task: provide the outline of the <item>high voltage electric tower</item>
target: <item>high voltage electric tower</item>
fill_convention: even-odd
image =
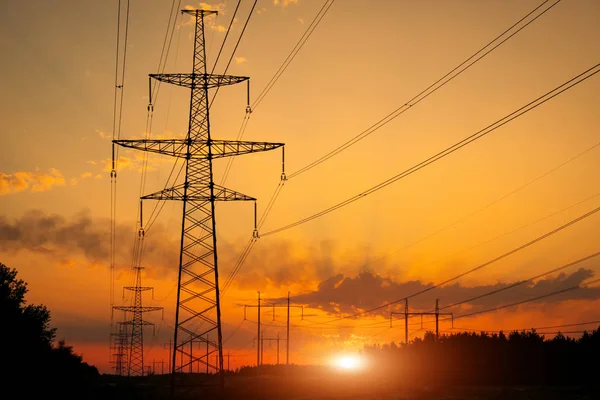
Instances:
[[[263,305],[261,301],[260,292],[257,292],[258,296],[258,301],[256,305],[244,305],[244,320],[246,320],[246,312],[247,308],[257,308],[257,337],[254,339],[258,342],[257,353],[257,366],[262,365],[262,347],[261,312],[261,308],[272,308],[272,318],[275,322],[275,307],[287,307],[286,340],[286,364],[289,364],[290,336],[290,308],[301,308],[301,318],[304,319],[304,306],[300,305],[290,305],[290,292],[288,292],[287,303],[272,303]],[[277,340],[277,344],[279,347],[279,337]],[[279,350],[278,352],[278,360],[279,358]]]
[[[454,318],[453,313],[440,313],[439,303],[439,299],[436,299],[435,308],[435,312],[409,312],[408,305],[408,299],[404,299],[405,301],[405,307],[404,312],[390,312],[390,328],[392,328],[393,315],[403,315],[405,320],[405,344],[408,344],[409,332],[409,327],[408,320],[410,316],[421,316],[421,330],[423,322],[422,318],[424,316],[435,316],[435,331],[436,339],[439,338],[439,316],[450,316],[452,323],[452,328],[454,328]]]
[[[115,375],[123,376],[127,374],[127,358],[128,338],[127,325],[123,325],[123,322],[118,322],[116,332],[111,333],[111,354],[112,360],[110,361],[114,366]]]
[[[213,159],[271,150],[282,147],[284,143],[274,143],[212,139],[210,130],[208,90],[247,81],[249,77],[213,74],[207,73],[204,28],[204,17],[218,12],[210,10],[181,10],[195,18],[195,35],[193,55],[193,68],[191,73],[150,74],[151,79],[188,88],[191,93],[188,131],[185,139],[150,140],[112,140],[116,144],[126,147],[185,159],[185,173],[184,182],[158,192],[143,196],[142,199],[181,201],[183,209],[174,336],[171,360],[171,369],[174,377],[177,372],[187,372],[193,363],[205,364],[215,371],[223,371],[223,358],[215,211],[215,201],[256,201],[256,199],[215,184],[213,178]],[[207,342],[210,348],[208,354],[190,352],[190,345],[198,341]],[[218,356],[216,364],[211,364],[209,356],[217,351]],[[219,381],[223,385],[223,374]],[[176,363],[179,352],[180,362]]]
[[[125,315],[132,315],[131,320],[126,320],[118,324],[118,330],[116,338],[117,352],[115,355],[115,367],[117,375],[125,375],[125,371],[127,376],[140,376],[144,375],[144,360],[143,337],[143,330],[144,326],[153,326],[154,324],[143,319],[143,313],[163,310],[163,307],[147,306],[142,306],[142,293],[146,291],[153,291],[153,287],[146,287],[142,285],[141,271],[143,267],[134,267],[135,275],[135,285],[122,288],[125,290],[131,291],[134,295],[132,305],[128,306],[113,306],[115,310],[123,311]],[[126,359],[126,366],[124,362]]]

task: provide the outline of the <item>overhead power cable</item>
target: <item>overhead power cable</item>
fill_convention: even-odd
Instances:
[[[513,190],[505,194],[484,206],[458,219],[415,241],[371,261],[371,263],[378,261],[386,257],[414,246],[442,232],[459,224],[464,221],[515,194],[546,177],[565,166],[600,146],[600,142],[597,143],[556,166],[533,179]]]
[[[446,255],[446,257],[451,256],[457,255],[476,248],[482,245],[488,244],[494,241],[523,229],[527,228],[536,224],[551,217],[555,216],[563,212],[580,205],[599,196],[600,196],[600,191],[594,194],[576,202],[559,210],[555,211],[533,221],[501,234],[494,237],[478,243],[466,249],[460,250]],[[437,259],[421,266],[423,267],[427,265],[435,264],[437,262],[441,259]]]
[[[223,74],[226,74],[231,63],[234,57],[238,47],[244,34],[250,19],[252,15],[258,0],[254,0],[254,2],[243,27],[237,42],[233,50],[229,60],[224,70]],[[209,104],[209,109],[211,108],[214,101],[219,91],[220,87],[218,85]],[[231,23],[230,26],[231,28]]]
[[[336,0],[326,0],[317,14],[286,58],[270,80],[251,105],[252,110],[255,110],[275,84],[287,68],[310,37],[323,18],[327,13]]]
[[[328,3],[328,0],[324,4],[321,9],[291,52],[270,81],[260,94],[251,107],[255,109],[276,82],[309,37],[334,2]],[[412,99],[416,101],[419,96],[425,94],[428,90],[433,88],[454,72],[477,56],[499,39],[504,36],[548,2],[547,0],[541,4],[483,48],[457,67],[452,70],[437,81],[414,98]],[[449,79],[452,79],[478,61],[531,23],[557,4],[561,0],[558,0],[508,37],[486,52],[456,75]],[[282,188],[283,184],[281,181],[277,187],[275,192],[271,199],[267,208],[267,212],[261,218],[261,226],[265,223],[268,213],[272,209],[274,202]],[[241,254],[235,269],[236,275],[243,264],[242,257],[245,261],[248,253],[244,250]],[[247,113],[244,118],[238,137],[243,136],[249,119],[249,114]],[[223,181],[226,180],[232,163],[228,163],[227,167],[223,176]],[[449,80],[435,89],[434,91],[449,82]]]
[[[451,329],[454,330],[472,332],[496,333],[505,332],[518,332],[534,330],[552,329],[572,327],[589,325],[596,324],[600,324],[600,320],[593,320],[591,321],[582,322],[574,323],[557,325],[538,327],[533,327],[514,329],[504,329],[490,330],[476,329],[460,327],[455,327]],[[578,330],[576,333],[580,333]],[[566,331],[561,333],[567,333]]]
[[[457,280],[474,272],[482,269],[505,258],[529,247],[539,242],[564,230],[581,221],[586,219],[600,211],[600,206],[590,211],[534,239],[509,251],[486,262],[450,278],[404,297],[380,305],[360,312],[322,322],[324,324],[351,318],[355,318],[362,315],[368,314],[381,309],[394,305],[403,301],[417,296],[423,294]]]
[[[130,8],[130,1],[128,0],[126,4],[125,26],[123,52],[122,62],[120,58],[121,54],[120,50],[121,34],[121,11],[122,5],[120,0],[118,4],[116,42],[115,71],[113,115],[113,119],[112,140],[120,139],[122,121],[124,90],[124,82],[126,70],[126,61],[128,37]],[[113,324],[114,288],[115,275],[116,235],[116,219],[117,187],[116,183],[119,153],[119,148],[112,143],[112,156],[110,177],[111,179],[111,210],[110,214],[111,236],[111,248],[110,285],[111,329]]]
[[[276,229],[261,234],[261,236],[266,236],[281,232],[311,221],[352,203],[386,187],[443,158],[485,136],[515,119],[527,113],[566,91],[590,78],[600,72],[600,64],[595,65],[532,101],[484,128],[421,162],[398,174],[350,198],[310,216]]]
[[[318,159],[301,168],[288,176],[289,180],[313,168],[350,147],[392,121],[441,88],[475,64],[487,55],[507,41],[519,32],[544,14],[558,4],[561,0],[556,1],[520,27],[510,34],[510,32],[546,4],[550,0],[547,0],[542,3],[471,56],[436,81],[418,94],[362,132]]]
[[[179,10],[181,4],[181,0],[178,0],[176,7],[175,0],[173,0],[165,33],[165,36],[157,69],[157,73],[164,73],[166,66],[167,61],[170,50],[175,29],[176,28],[177,16],[178,15],[177,10]],[[153,96],[150,100],[150,103],[155,104],[161,85],[161,81],[157,80],[154,80],[152,88],[152,92]],[[171,27],[171,21],[173,21],[173,25]]]
[[[232,26],[236,16],[238,10],[242,0],[238,0],[238,1],[228,27],[220,48],[210,73],[212,75],[218,63],[221,54],[226,42],[230,32]]]
[[[470,317],[486,313],[493,312],[512,307],[536,301],[560,294],[564,293],[578,289],[584,288],[588,288],[589,286],[600,282],[600,278],[595,279],[585,283],[581,283],[573,286],[551,292],[532,298],[496,307],[460,315],[452,317],[456,320],[462,318]],[[445,320],[448,318],[444,318],[440,320]]]
[[[309,25],[290,53],[259,95],[253,103],[248,108],[239,130],[237,140],[241,140],[246,130],[250,115],[271,89],[295,57],[304,44],[312,34],[313,31],[327,12],[335,0],[326,0],[321,8],[313,20]],[[221,184],[223,185],[228,176],[235,158],[229,158],[225,169],[223,175]]]
[[[551,274],[565,269],[571,267],[580,263],[594,258],[600,255],[600,251],[561,266],[548,271],[537,275],[525,280],[518,281],[514,283],[498,289],[464,300],[439,308],[441,310],[450,308],[467,303],[502,292],[524,284],[530,282],[534,281],[543,277]]]

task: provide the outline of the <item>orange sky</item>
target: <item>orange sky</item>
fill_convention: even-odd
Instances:
[[[293,362],[325,362],[332,352],[403,338],[401,320],[391,330],[384,311],[379,317],[331,322],[333,309],[363,309],[410,295],[411,285],[440,282],[513,249],[599,206],[600,159],[599,130],[600,79],[597,75],[458,152],[362,200],[299,227],[259,239],[223,302],[224,337],[242,325],[225,347],[236,366],[255,362],[255,315],[243,323],[243,304],[255,304],[257,289],[268,299],[304,294],[301,301],[324,309],[306,309],[306,320],[294,315],[291,347]],[[29,301],[49,306],[59,337],[65,337],[87,360],[107,372],[110,315],[108,254],[109,248],[110,187],[107,163],[111,158],[117,2],[85,1],[73,6],[72,2],[4,2],[0,8],[0,46],[3,56],[0,85],[0,262],[17,269],[30,286]],[[406,102],[539,5],[543,1],[370,1],[337,0],[302,50],[250,118],[244,140],[286,142],[286,172],[292,173],[353,137]],[[600,61],[600,3],[593,0],[563,1],[446,86],[350,149],[286,183],[262,231],[273,230],[332,206],[408,168],[495,121],[587,69]],[[453,288],[435,290],[410,306],[426,311],[438,295],[443,305],[470,297],[472,292],[532,277],[600,250],[597,243],[600,216],[594,215],[537,244],[454,282]],[[323,4],[322,0],[259,1],[228,74],[251,76],[252,100],[263,89]],[[146,123],[147,75],[156,71],[172,2],[131,0],[121,138],[143,137]],[[155,315],[156,337],[146,339],[147,360],[164,360],[173,321],[180,203],[167,203],[148,236],[145,284],[155,286],[155,300],[146,303],[166,307],[164,320]],[[583,289],[569,295],[462,320],[455,326],[476,329],[526,328],[598,320],[599,291]],[[117,292],[131,280],[129,268],[140,188],[140,153],[121,149],[116,219],[119,228]],[[280,151],[236,158],[226,186],[257,198],[261,215],[280,178]],[[222,277],[228,274],[253,230],[252,204],[219,204],[216,209]],[[187,130],[188,91],[162,84],[156,101],[151,137],[180,137]],[[511,303],[590,278],[598,272],[598,260],[590,260],[549,276],[542,282],[453,312]],[[211,112],[212,137],[235,139],[244,115],[246,103],[245,84],[221,89]],[[165,72],[189,72],[192,47],[192,28],[180,14]],[[236,2],[208,2],[222,11],[206,30],[208,58],[212,65]],[[162,189],[173,159],[150,156],[144,193]],[[279,308],[274,322],[268,310],[263,316],[266,336],[285,335],[283,310]],[[231,34],[236,40],[252,2],[244,0]],[[215,161],[215,175],[219,181],[227,161]],[[265,359],[274,362],[274,343]],[[228,57],[233,48],[233,39],[223,51]],[[182,2],[182,6],[200,7],[199,2]],[[418,323],[412,335],[423,334]]]

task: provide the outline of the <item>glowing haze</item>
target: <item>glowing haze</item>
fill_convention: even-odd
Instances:
[[[353,354],[366,343],[403,340],[402,320],[389,325],[389,312],[403,303],[352,319],[331,320],[395,301],[489,261],[599,206],[600,142],[600,78],[595,76],[462,150],[374,194],[301,226],[259,239],[223,300],[225,352],[231,351],[231,367],[255,363],[256,308],[243,320],[243,304],[255,304],[257,290],[268,301],[282,301],[290,290],[295,304],[305,304],[304,320],[296,307],[292,316],[291,361],[295,363],[327,363],[339,354]],[[110,216],[110,170],[116,42],[116,2],[80,2],[4,1],[0,15],[0,45],[3,53],[0,105],[0,261],[13,268],[30,284],[29,301],[49,306],[59,338],[65,338],[91,363],[108,373]],[[370,1],[338,0],[249,120],[244,139],[286,142],[286,172],[296,171],[366,129],[416,95],[536,7],[542,1]],[[504,116],[587,69],[600,61],[600,3],[593,0],[562,2],[433,95],[348,150],[286,183],[262,229],[269,232],[340,202],[408,168]],[[598,251],[599,216],[595,214],[542,241],[438,289],[409,301],[412,309],[430,311],[439,297],[442,307],[533,277]],[[227,73],[251,77],[252,99],[263,89],[324,3],[317,0],[264,1],[258,4]],[[156,73],[172,2],[132,0],[120,138],[145,136],[149,73]],[[155,297],[146,303],[165,307],[165,317],[153,316],[157,333],[146,340],[147,360],[165,361],[173,324],[181,203],[168,203],[147,235],[144,284],[155,287]],[[455,321],[455,328],[490,330],[552,326],[600,319],[600,290],[594,285],[530,303]],[[116,294],[129,283],[135,224],[144,160],[141,153],[120,149],[117,189]],[[599,274],[598,259],[593,258],[500,293],[450,309],[456,315],[498,307],[584,283]],[[259,199],[259,215],[263,212],[282,174],[279,151],[236,158],[226,185]],[[227,277],[253,230],[252,204],[218,204],[217,226],[221,276]],[[151,138],[182,137],[187,129],[188,91],[162,84],[155,104]],[[246,111],[246,87],[241,85],[222,88],[211,110],[212,137],[235,139]],[[184,2],[182,6],[218,8],[220,16],[207,22],[208,65],[214,62],[236,2]],[[179,15],[165,72],[187,72],[191,69],[192,25]],[[162,189],[172,167],[173,159],[149,156],[144,194]],[[216,71],[222,72],[253,2],[243,1]],[[266,336],[285,335],[285,309],[265,309]],[[419,336],[435,325],[411,320],[411,337]],[[215,178],[221,180],[227,161],[215,162]],[[265,349],[265,362],[275,362],[275,346]],[[347,358],[340,365],[354,367],[355,359]],[[440,329],[450,331],[450,321],[443,320]]]

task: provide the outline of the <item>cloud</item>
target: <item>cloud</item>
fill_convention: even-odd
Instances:
[[[83,210],[69,218],[55,214],[49,214],[40,210],[31,210],[11,221],[4,216],[0,216],[0,253],[7,252],[17,253],[21,251],[27,251],[44,254],[56,261],[60,261],[78,256],[82,256],[93,264],[98,263],[108,265],[110,261],[111,240],[110,236],[111,230],[110,220],[106,218],[93,218],[89,211]],[[146,235],[144,242],[144,263],[149,266],[156,267],[158,271],[163,272],[167,270],[174,271],[178,261],[179,242],[175,238],[169,237],[165,234],[165,230],[158,224],[154,224],[152,235]],[[115,229],[115,257],[116,267],[127,268],[131,267],[132,239],[136,234],[133,227],[125,224],[116,224]]]
[[[298,21],[302,24],[304,24],[304,19],[300,17],[299,16]]]
[[[55,186],[61,186],[65,184],[65,178],[59,170],[52,168],[50,168],[48,173],[41,172],[37,168],[35,172],[27,172],[21,171],[10,174],[0,173],[0,195],[4,195],[28,190],[31,192],[40,192],[50,190]]]
[[[82,176],[79,176],[83,179],[90,178],[92,177],[92,173],[90,172],[86,172],[80,175]]]
[[[127,156],[119,156],[116,162],[117,171],[130,170],[140,172],[142,172],[145,166],[147,172],[156,170],[161,164],[166,163],[171,164],[173,163],[173,159],[169,157],[163,157],[159,155],[145,153],[143,152],[131,150],[126,151]],[[110,172],[112,169],[112,158],[106,158],[98,161],[88,161],[89,164],[96,165],[100,165],[104,172]],[[95,179],[99,179],[97,174]]]
[[[186,5],[183,9],[189,10],[200,9],[217,11],[219,15],[226,15],[225,8],[225,2],[220,2],[215,4],[211,4],[203,2],[200,2],[197,7]],[[224,26],[216,24],[215,21],[214,14],[205,17],[205,25],[209,28],[215,30],[219,32],[223,32],[227,29]],[[195,16],[191,15],[187,15],[181,23],[176,26],[179,28],[185,26],[195,25]]]
[[[236,64],[239,64],[244,63],[248,60],[244,57],[237,57],[236,55],[235,60]]]
[[[100,130],[96,130],[96,133],[103,139],[112,139],[112,135],[103,131]]]
[[[273,0],[273,4],[276,5],[281,5],[282,7],[286,7],[290,4],[297,4],[298,2],[298,0]]]
[[[431,288],[434,284],[418,281],[396,282],[390,278],[370,272],[362,272],[353,278],[339,274],[322,281],[316,291],[294,297],[295,302],[321,309],[331,314],[354,313],[374,308],[424,290]],[[496,294],[477,299],[446,311],[457,312],[461,310],[473,312],[535,297],[580,284],[593,275],[593,270],[581,268],[568,275],[563,273],[556,276],[523,284]],[[492,291],[505,288],[513,283],[508,282],[469,287],[456,284],[435,289],[409,299],[409,307],[413,310],[430,310],[434,308],[436,299],[439,298],[441,307],[473,298]],[[570,291],[540,300],[545,303],[549,303],[566,300],[593,300],[600,299],[600,287],[591,287]],[[378,310],[373,314],[389,317],[389,311],[402,311],[405,303],[401,301],[395,305]]]

